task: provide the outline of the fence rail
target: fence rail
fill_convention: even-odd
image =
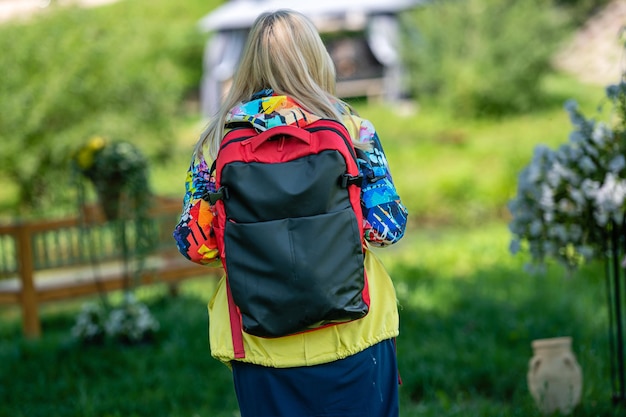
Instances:
[[[78,217],[65,219],[22,222],[10,225],[0,225],[0,304],[16,303],[21,305],[24,334],[28,337],[39,337],[42,331],[38,310],[39,303],[125,288],[133,284],[145,284],[163,282],[175,286],[179,281],[191,277],[214,274],[219,271],[194,264],[182,257],[178,252],[171,234],[181,209],[180,201],[160,197],[154,200],[147,218],[143,220],[129,219],[107,221],[97,207],[86,207]]]

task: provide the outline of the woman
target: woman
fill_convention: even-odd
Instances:
[[[364,220],[365,239],[370,245],[383,246],[395,243],[403,236],[407,214],[396,193],[380,141],[371,123],[355,115],[346,104],[335,97],[335,72],[333,64],[315,27],[307,17],[294,11],[282,10],[263,14],[253,24],[238,70],[222,106],[197,143],[187,179],[183,213],[174,233],[180,252],[194,262],[207,264],[215,260],[216,250],[210,236],[210,209],[202,197],[208,191],[215,191],[209,167],[217,155],[221,141],[230,125],[250,124],[260,131],[283,125],[305,126],[323,118],[337,120],[345,125],[359,153],[359,169],[367,180],[363,182],[361,195]],[[398,415],[398,378],[394,340],[399,332],[396,299],[392,282],[375,256],[367,249],[365,259],[370,297],[370,311],[364,318],[293,335],[274,338],[263,338],[243,333],[243,354],[233,347],[225,279],[221,280],[209,305],[211,354],[232,368],[235,388],[242,417],[311,417],[315,416],[336,417],[389,417]]]

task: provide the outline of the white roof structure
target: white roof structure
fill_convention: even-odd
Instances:
[[[217,8],[200,20],[199,25],[202,30],[208,32],[220,30],[228,30],[249,28],[260,13],[282,9],[290,9],[298,11],[306,15],[317,23],[334,17],[343,18],[348,21],[352,19],[359,19],[368,15],[385,14],[393,14],[416,6],[426,1],[422,0],[323,0],[305,1],[283,0],[233,0]]]
[[[335,40],[333,45],[326,45],[338,70],[337,93],[340,97],[375,96],[391,101],[399,99],[406,89],[403,80],[403,70],[399,52],[399,28],[396,15],[403,11],[425,4],[428,0],[239,0],[231,0],[218,7],[201,19],[198,24],[201,31],[212,34],[206,44],[203,65],[204,69],[201,90],[201,110],[203,117],[214,114],[237,66],[249,29],[260,14],[283,9],[296,10],[310,18],[321,33],[344,31],[362,34],[358,39]],[[356,69],[355,75],[342,74],[341,68]]]

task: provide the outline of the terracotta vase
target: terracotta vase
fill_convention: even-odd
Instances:
[[[558,338],[539,339],[532,342],[534,355],[529,362],[529,368],[527,376],[527,382],[531,394],[541,412],[545,414],[551,414],[558,411],[562,414],[569,414],[580,401],[582,388],[582,372],[574,354],[571,349],[572,337],[556,337]]]

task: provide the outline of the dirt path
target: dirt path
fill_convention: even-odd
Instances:
[[[52,7],[72,5],[78,5],[84,7],[94,7],[112,3],[119,0],[0,0],[0,22],[12,19],[25,18],[35,13],[40,13],[45,12],[47,8]]]
[[[604,85],[619,82],[621,74],[626,68],[624,44],[626,37],[623,29],[626,24],[626,0],[617,0],[610,3],[601,11],[593,17],[575,34],[571,40],[556,57],[555,62],[557,67],[569,73],[586,82]]]

